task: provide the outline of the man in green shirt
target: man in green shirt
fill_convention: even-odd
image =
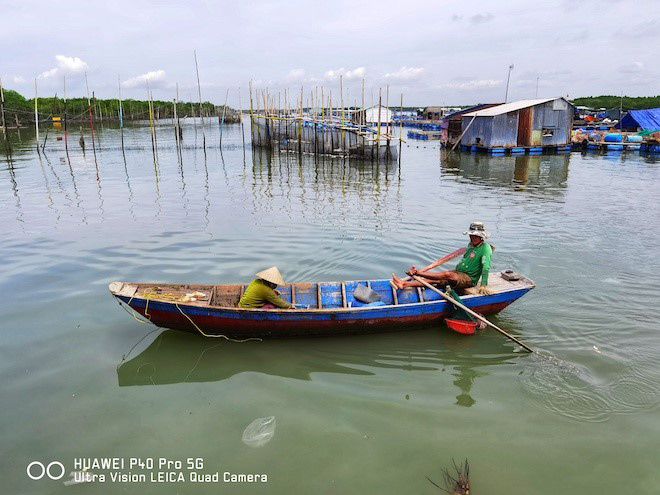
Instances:
[[[426,271],[418,271],[414,265],[408,273],[422,277],[429,283],[443,285],[449,284],[455,289],[462,289],[477,286],[481,277],[481,283],[478,289],[479,294],[492,294],[487,286],[493,248],[484,241],[489,235],[482,222],[472,222],[468,231],[463,233],[470,235],[470,242],[461,260],[454,271],[434,272]],[[420,287],[424,285],[415,280],[402,280],[392,273],[392,282],[399,289],[411,287]],[[432,263],[431,268],[438,266]]]
[[[238,304],[239,308],[286,309],[296,309],[293,305],[286,302],[279,296],[279,292],[275,290],[278,285],[286,285],[277,267],[272,267],[256,274],[257,278],[250,283],[245,291]]]

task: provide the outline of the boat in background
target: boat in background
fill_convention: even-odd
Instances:
[[[204,285],[152,284],[113,282],[109,284],[110,293],[156,326],[213,336],[223,335],[232,338],[260,337],[265,338],[323,336],[405,330],[413,326],[439,324],[453,311],[453,306],[436,293],[424,288],[395,289],[388,279],[338,282],[297,283],[278,287],[283,300],[296,305],[297,309],[244,309],[236,306],[247,285]],[[467,289],[461,299],[467,307],[484,315],[496,314],[535,287],[533,281],[521,275],[512,278],[509,271],[489,275],[489,286],[493,294],[481,295],[474,289]],[[358,285],[364,285],[377,293],[381,299],[376,305],[362,303],[353,296]]]

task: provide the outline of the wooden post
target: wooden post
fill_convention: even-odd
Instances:
[[[388,118],[386,125],[386,129],[387,149],[387,153],[389,157],[390,149],[390,118]],[[389,84],[387,84],[386,88],[386,108],[389,113]]]
[[[121,142],[122,152],[124,152],[124,145],[123,122],[123,109],[121,93],[121,80],[118,74],[118,110],[120,130],[121,138]]]
[[[38,104],[38,95],[37,84],[37,80],[35,77],[35,101],[34,105],[35,119],[36,146],[38,153],[39,154],[40,154],[39,143],[40,140],[39,135],[39,127]]]
[[[204,152],[206,155],[205,140],[204,119],[202,111],[202,103],[201,88],[198,67],[198,63],[196,53],[196,49],[194,52],[195,65],[196,69],[196,74],[198,89],[199,103],[201,123],[202,127],[203,143]]]
[[[378,111],[378,119],[377,126],[378,124],[377,133],[377,147],[376,145],[377,160],[381,159],[380,158],[380,146],[381,124],[381,120],[382,88],[379,88]]]
[[[244,166],[245,164],[246,158],[245,153],[246,155],[245,146],[245,139],[244,128],[243,117],[242,106],[241,93],[241,89],[239,86],[238,90],[239,100],[239,116],[241,128],[242,136],[243,150]]]
[[[7,132],[5,116],[4,103],[4,92],[1,79],[0,80],[0,111],[3,135],[5,146],[6,151],[8,155],[11,153],[11,147],[7,136]]]
[[[63,93],[64,101],[64,137],[65,149],[67,157],[70,163],[69,157],[68,150],[68,142],[67,129],[68,125],[67,108],[66,84],[66,76],[63,76],[63,89],[64,95]]]
[[[399,167],[401,162],[402,142],[402,131],[403,123],[402,125],[403,115],[402,116],[403,108],[403,95],[401,92],[400,109],[400,122],[399,129],[400,133],[399,140],[399,158],[398,156],[399,163]]]
[[[220,130],[220,148],[222,145],[223,127],[225,122],[226,110],[228,97],[229,89],[227,89],[226,96],[223,108],[222,119]]]
[[[303,121],[303,86],[301,86],[300,101],[299,127],[298,140],[298,148],[299,154],[302,154],[302,143]]]

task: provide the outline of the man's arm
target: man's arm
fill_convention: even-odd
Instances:
[[[457,257],[462,255],[466,252],[466,248],[464,247],[449,254],[444,257],[437,260],[418,272],[422,273],[435,268]]]
[[[273,289],[268,288],[264,295],[266,300],[279,308],[288,309],[292,308],[292,305],[288,303],[279,297]]]
[[[483,294],[488,294],[492,293],[488,287],[488,281],[490,268],[491,266],[492,250],[490,246],[489,246],[484,250],[484,254],[482,256],[482,263],[481,282],[479,292]]]

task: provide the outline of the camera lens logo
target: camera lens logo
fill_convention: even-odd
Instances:
[[[51,461],[47,466],[38,461],[34,461],[27,465],[26,471],[29,478],[33,480],[40,480],[46,476],[52,480],[59,480],[65,475],[65,467],[60,461]]]

